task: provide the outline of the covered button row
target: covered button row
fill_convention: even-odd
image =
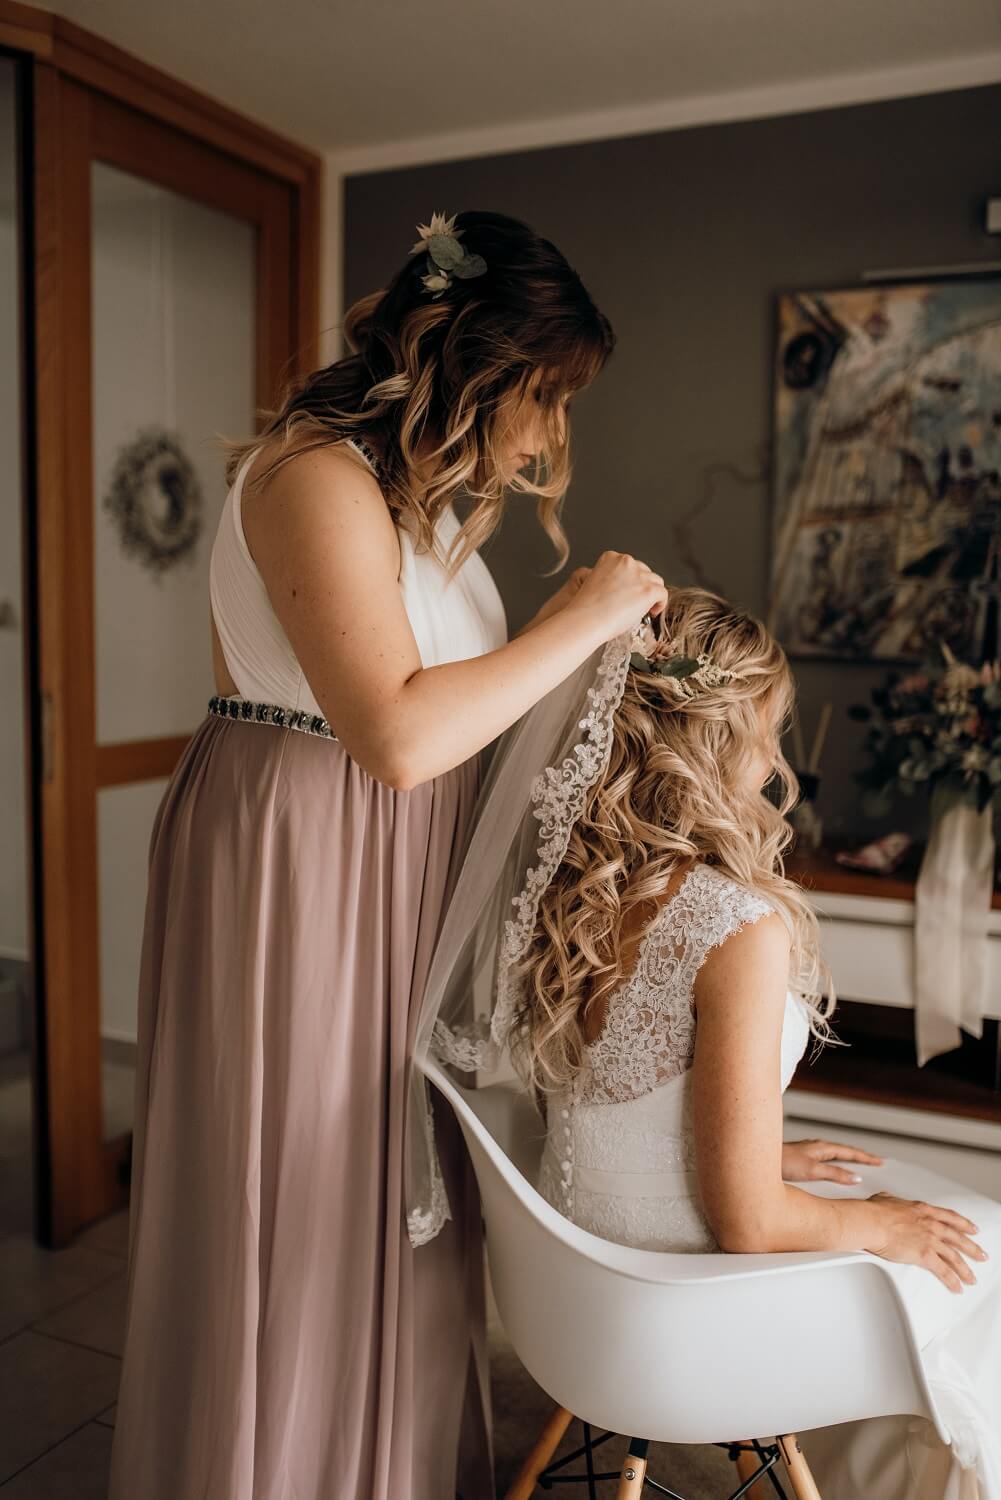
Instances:
[[[560,1111],[563,1123],[562,1132],[564,1140],[564,1150],[566,1154],[560,1164],[562,1175],[561,1185],[565,1202],[569,1201],[572,1189],[572,1130],[569,1120],[570,1112],[566,1107]]]

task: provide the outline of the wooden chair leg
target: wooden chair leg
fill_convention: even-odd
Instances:
[[[573,1413],[558,1405],[554,1409],[508,1491],[504,1500],[529,1500],[535,1490],[537,1477],[546,1467],[552,1458],[573,1418]]]
[[[627,1456],[622,1469],[618,1488],[616,1494],[616,1500],[639,1500],[643,1490],[647,1466],[648,1440],[633,1438],[630,1442]]]
[[[797,1500],[821,1500],[821,1496],[796,1434],[776,1435],[776,1442],[779,1447]]]
[[[744,1449],[739,1452],[736,1459],[736,1467],[739,1480],[743,1483],[761,1467],[761,1461],[753,1450]],[[745,1492],[745,1500],[765,1500],[766,1494],[773,1494],[773,1491],[766,1491],[766,1480],[760,1479]],[[750,1438],[742,1441],[751,1442]]]

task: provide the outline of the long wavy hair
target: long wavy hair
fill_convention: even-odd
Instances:
[[[705,589],[671,588],[659,640],[646,657],[707,654],[716,665],[743,678],[686,695],[674,680],[640,668],[629,668],[622,701],[615,715],[609,760],[572,831],[566,854],[541,898],[532,939],[517,969],[519,1001],[510,1036],[512,1059],[537,1097],[566,1088],[582,1064],[587,1016],[625,979],[622,933],[628,914],[639,904],[661,903],[679,865],[703,861],[772,901],[787,923],[792,943],[790,982],[802,991],[817,1044],[836,1040],[827,1020],[837,1004],[830,973],[820,954],[816,917],[800,887],[783,874],[783,855],[793,835],[786,816],[799,798],[798,780],[781,751],[781,736],[794,707],[794,682],[784,652],[758,620]],[[747,773],[762,750],[768,755],[771,799]]]
[[[457,279],[437,301],[421,285],[427,257],[420,252],[404,259],[386,286],[359,299],[347,311],[342,325],[350,354],[286,386],[277,410],[264,413],[266,424],[256,438],[227,443],[226,481],[231,484],[245,455],[265,442],[275,451],[255,479],[259,486],[296,454],[355,437],[371,442],[381,461],[383,491],[394,520],[408,522],[422,548],[432,549],[434,522],[459,489],[474,502],[449,551],[450,574],[493,533],[502,518],[507,488],[537,496],[537,517],[557,552],[553,573],[565,564],[570,550],[559,516],[572,471],[568,407],[573,395],[591,383],[612,353],[616,336],[577,274],[554,245],[517,219],[484,210],[454,215],[463,248],[486,259],[487,271],[476,278]],[[532,398],[538,402],[542,440],[533,470],[504,475],[500,448],[511,426],[510,413]],[[431,443],[422,460],[426,482],[418,485],[415,470],[418,444]]]

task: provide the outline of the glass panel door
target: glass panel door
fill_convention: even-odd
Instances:
[[[207,563],[226,489],[222,437],[251,436],[261,410],[272,410],[314,339],[298,340],[302,257],[296,236],[316,228],[293,182],[271,170],[282,143],[249,135],[250,161],[73,79],[39,68],[36,279],[38,364],[39,672],[44,725],[41,828],[45,931],[44,1035],[51,1226],[42,1236],[54,1243],[128,1200],[139,977],[150,833],[164,789],[213,691]],[[236,140],[234,116],[223,127],[209,114],[208,133]]]
[[[214,690],[209,642],[208,571],[210,551],[225,494],[224,458],[213,434],[250,434],[254,429],[257,246],[255,225],[104,162],[91,165],[92,376],[94,543],[94,630],[97,745],[104,747],[151,739],[185,738],[199,721]],[[108,1140],[131,1130],[137,987],[149,837],[166,777],[98,787],[98,889],[103,1133]]]

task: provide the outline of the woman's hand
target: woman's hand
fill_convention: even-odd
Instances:
[[[527,632],[565,607],[577,593],[586,578],[591,572],[590,568],[581,566],[575,569],[556,592],[550,596],[532,618],[516,632],[514,638]]]
[[[867,1201],[878,1213],[876,1232],[863,1248],[887,1260],[921,1266],[931,1271],[953,1292],[962,1292],[964,1284],[976,1284],[976,1278],[964,1257],[981,1261],[988,1259],[987,1252],[968,1235],[977,1232],[977,1226],[962,1215],[947,1208],[897,1197],[884,1191],[870,1196]]]
[[[820,1139],[782,1143],[782,1179],[788,1182],[827,1180],[856,1185],[862,1180],[859,1175],[833,1164],[837,1160],[854,1161],[869,1165],[881,1166],[884,1159],[861,1149]]]
[[[607,551],[601,554],[594,567],[590,569],[565,607],[569,609],[586,613],[595,621],[600,641],[608,641],[622,632],[637,625],[645,614],[661,614],[669,596],[663,577],[629,554]]]

